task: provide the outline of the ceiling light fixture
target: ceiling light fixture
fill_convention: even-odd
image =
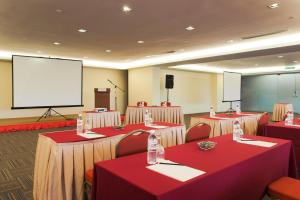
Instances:
[[[190,25],[191,26],[189,26],[185,28],[187,31],[191,31],[195,29],[194,27]]]
[[[143,44],[145,42],[141,40],[140,40],[136,42],[139,44]]]
[[[62,13],[64,11],[61,9],[56,9],[55,11],[58,13]]]
[[[61,43],[59,42],[55,42],[52,44],[57,45],[61,45]]]
[[[112,50],[108,49],[104,51],[107,53],[111,53],[111,51]]]
[[[273,3],[267,6],[269,7],[267,8],[274,9],[279,7],[279,3]]]
[[[127,5],[123,5],[123,6],[122,8],[123,12],[127,13],[133,10]]]
[[[283,58],[285,56],[279,55],[278,58]]]
[[[294,60],[293,63],[298,63],[298,61],[296,60]]]
[[[227,43],[233,43],[235,41],[233,40],[228,40]]]
[[[87,32],[87,30],[82,28],[81,28],[77,30],[79,31],[77,32],[83,33]]]

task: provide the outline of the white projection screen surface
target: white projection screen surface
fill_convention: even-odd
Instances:
[[[49,58],[45,58],[24,56],[13,56],[13,91],[12,109],[25,108],[61,107],[82,106],[82,61]]]
[[[240,101],[241,99],[241,74],[239,73],[228,72],[224,72],[223,75],[223,101]]]

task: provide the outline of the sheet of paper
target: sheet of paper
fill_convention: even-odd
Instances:
[[[246,139],[243,141],[238,141],[239,143],[253,145],[264,147],[270,148],[271,147],[277,144],[277,143],[268,142],[256,140],[252,141],[254,140],[245,141]]]
[[[97,138],[105,137],[105,135],[100,134],[92,132],[86,132],[88,133],[78,134],[78,135],[82,137],[90,139]]]
[[[233,119],[234,118],[230,118],[220,117],[211,117],[211,118],[223,120]]]
[[[293,124],[291,125],[285,125],[288,126],[300,127],[300,125],[298,124]]]
[[[145,126],[148,127],[158,129],[168,128],[168,126],[159,125],[151,124],[153,125],[149,125]]]
[[[187,181],[191,179],[206,173],[206,172],[200,170],[185,166],[180,165],[176,165],[158,164],[154,164],[156,165],[152,165],[145,167],[151,170],[161,174],[177,180],[183,182]],[[165,163],[174,163],[174,162],[167,160],[162,161]]]

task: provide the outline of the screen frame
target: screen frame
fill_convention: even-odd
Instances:
[[[241,84],[240,87],[240,99],[239,100],[235,100],[227,101],[229,100],[224,100],[224,91],[225,87],[224,86],[224,82],[225,78],[224,77],[224,73],[229,73],[240,74],[241,76],[241,80],[242,78],[242,73],[234,72],[224,71],[223,74],[223,98],[222,102],[236,102],[241,101]],[[242,83],[242,80],[241,81]]]
[[[22,55],[18,55],[14,54],[16,55],[12,55],[12,105],[11,109],[28,109],[47,108],[52,108],[71,107],[82,107],[84,106],[83,101],[83,64],[82,60],[70,59],[58,58],[52,57],[32,56]],[[77,105],[62,105],[44,106],[34,106],[22,107],[18,107],[14,106],[14,61],[14,57],[18,57],[35,58],[39,58],[53,60],[58,60],[75,61],[79,61],[81,64],[81,104]]]

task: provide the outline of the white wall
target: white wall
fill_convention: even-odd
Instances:
[[[165,78],[166,74],[174,75],[174,88],[170,89],[170,93],[169,98],[173,105],[178,105],[182,106],[185,114],[205,112],[208,112],[211,105],[215,106],[215,98],[216,94],[215,83],[214,84],[216,74],[210,73],[189,72],[185,71],[172,70],[166,69],[161,69],[161,79],[160,96],[162,101],[165,101],[167,98],[167,89],[165,89]]]
[[[149,67],[145,68],[140,68],[132,69],[128,70],[128,104],[131,105],[135,105],[139,101],[145,101],[149,103],[147,104],[154,105],[159,105],[160,101],[160,86],[159,82],[160,72],[158,67]]]

